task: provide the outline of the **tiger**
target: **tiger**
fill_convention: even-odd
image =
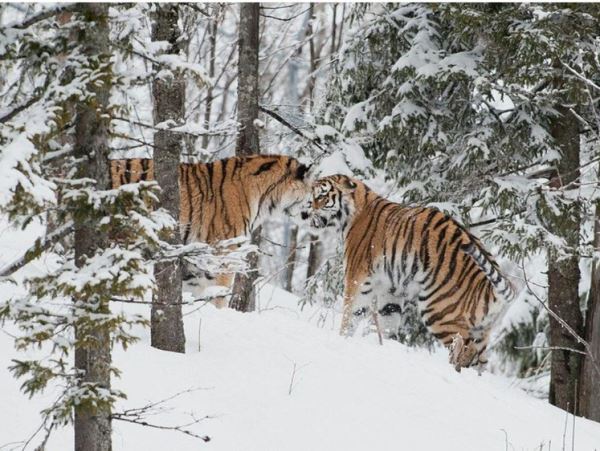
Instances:
[[[279,155],[254,155],[227,158],[207,163],[180,163],[178,171],[180,202],[180,233],[183,243],[202,242],[210,244],[240,236],[248,236],[266,219],[277,211],[281,211],[290,216],[295,217],[311,192],[310,167],[289,156]],[[110,161],[111,180],[113,189],[127,183],[154,180],[154,163],[152,159],[121,159]],[[214,277],[209,274],[204,274],[214,285],[230,288],[234,274],[220,273]],[[186,270],[185,278],[197,292],[203,289],[191,280],[199,275]],[[226,298],[218,298],[215,303],[219,308],[227,306]]]
[[[351,333],[356,321],[368,311],[377,312],[387,326],[397,324],[398,317],[415,305],[427,330],[449,350],[449,361],[458,372],[464,367],[475,366],[480,372],[487,362],[486,353],[491,329],[516,294],[513,285],[501,272],[498,265],[479,240],[456,221],[436,208],[403,206],[381,197],[360,181],[344,175],[335,175],[319,179],[313,183],[310,216],[311,226],[317,229],[336,227],[344,238],[344,288],[342,321],[340,333],[344,335]]]

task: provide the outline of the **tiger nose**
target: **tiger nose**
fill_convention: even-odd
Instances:
[[[303,212],[302,210],[301,215],[302,220],[304,220],[308,219],[309,215],[308,212],[304,211]]]

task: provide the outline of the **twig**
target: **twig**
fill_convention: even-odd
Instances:
[[[376,329],[378,337],[379,343],[381,345],[383,345],[383,342],[382,333],[378,316],[377,302],[375,299],[372,303],[371,308],[373,319]]]
[[[111,414],[111,419],[118,420],[135,424],[142,426],[165,430],[170,430],[182,433],[189,436],[202,440],[205,442],[210,442],[210,436],[202,436],[195,433],[187,429],[183,426],[168,426],[150,423],[144,420],[139,419],[135,418],[130,418],[119,413]],[[186,426],[192,425],[197,423],[204,419],[210,418],[208,416],[191,423]]]
[[[555,350],[561,350],[568,351],[584,355],[588,354],[584,351],[579,350],[571,348],[558,346],[547,346],[549,347],[543,346],[515,346],[514,349],[517,350],[529,350],[533,349],[550,350],[550,351]]]
[[[584,339],[567,323],[552,310],[545,303],[530,287],[528,279],[525,270],[523,261],[521,261],[521,267],[524,276],[523,279],[528,290],[549,314],[577,340],[577,342],[583,345],[585,349],[585,354],[587,358],[589,358],[593,368],[598,374],[600,377],[600,367],[596,361],[594,355],[588,342]]]
[[[310,10],[310,8],[308,8],[292,16],[284,18],[261,13],[260,14],[262,17],[269,18],[281,21],[290,21],[300,16],[306,12]]]
[[[202,319],[200,316],[199,320],[198,333],[198,352],[202,351],[201,350],[201,333]]]
[[[142,300],[129,299],[115,298],[113,297],[109,300],[116,302],[126,303],[130,304],[153,305],[175,306],[180,305],[191,305],[195,303],[202,302],[209,302],[217,298],[222,298],[231,297],[233,294],[225,294],[223,295],[216,295],[193,299],[189,301],[177,302],[170,303],[168,302],[140,301]]]
[[[288,395],[291,395],[292,393],[295,375],[297,366],[296,362],[293,363],[293,368],[291,377],[288,391]]]
[[[158,414],[162,409],[155,409],[169,401],[184,394],[199,390],[199,388],[182,391],[162,400],[154,402],[142,407],[127,409],[121,412],[116,412],[111,415],[111,419],[123,421],[144,426],[158,429],[175,431],[202,440],[206,442],[210,441],[210,437],[197,434],[187,428],[204,420],[212,417],[208,416],[197,419],[192,415],[193,421],[180,425],[169,426],[151,423],[146,420],[147,416]]]

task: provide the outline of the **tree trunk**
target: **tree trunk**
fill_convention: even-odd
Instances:
[[[288,101],[295,109],[293,120],[297,120],[299,125],[302,120],[302,110],[301,101],[306,103],[311,113],[313,109],[313,98],[316,64],[314,40],[312,26],[312,19],[314,19],[314,3],[311,3],[307,12],[302,29],[298,31],[297,40],[301,43],[308,35],[309,41],[310,68],[311,73],[308,79],[306,89],[301,100],[298,92],[299,83],[298,74],[302,53],[303,46],[299,46],[293,59],[288,63]],[[298,227],[294,225],[290,225],[291,221],[288,217],[285,224],[286,228],[285,242],[287,254],[286,263],[282,279],[284,288],[288,291],[292,290],[293,275],[296,265],[298,231]]]
[[[289,252],[286,263],[285,274],[284,287],[286,291],[292,292],[292,287],[293,275],[295,267],[297,249],[298,227],[296,226],[292,226],[288,243],[288,248]]]
[[[259,50],[259,3],[242,3],[240,6],[238,74],[238,120],[240,127],[237,138],[236,155],[241,156],[260,153],[258,130],[254,122],[258,119],[258,110],[259,94],[258,90],[259,64],[258,58]],[[237,310],[246,312],[255,310],[255,299],[254,284],[258,276],[258,254],[252,254],[248,260],[250,270],[247,275],[236,274],[230,306]],[[252,242],[259,246],[260,226],[252,234]]]
[[[259,75],[258,71],[259,63],[258,57],[259,51],[259,3],[241,3],[240,8],[239,39],[238,46],[239,53],[238,64],[238,120],[240,127],[237,138],[236,155],[247,155],[260,153],[258,131],[255,125],[255,121],[258,117],[258,79]]]
[[[322,247],[320,242],[318,236],[310,234],[310,241],[306,279],[310,279],[316,272],[321,262]],[[309,105],[312,113],[314,113],[314,99],[315,77],[315,73],[317,69],[317,56],[315,52],[314,40],[312,27],[307,31],[311,37],[309,42],[310,56],[310,65],[311,75],[308,84]],[[332,29],[333,34],[332,41],[332,53],[334,47],[336,27],[336,15],[337,5],[334,3]],[[314,15],[314,4],[311,2],[309,12],[312,18]]]
[[[78,177],[96,179],[96,189],[102,190],[110,188],[108,157],[109,153],[109,130],[108,110],[110,87],[109,83],[97,84],[90,83],[88,89],[93,95],[93,100],[78,103],[75,124],[75,134],[74,155],[79,160]],[[75,330],[75,368],[82,372],[81,382],[94,384],[110,390],[111,348],[109,332],[105,328],[97,326],[82,327]],[[75,407],[74,418],[75,451],[111,451],[111,408],[103,407],[93,408]],[[108,5],[87,3],[80,6],[80,11],[85,20],[94,22],[94,26],[88,23],[78,37],[86,55],[91,58],[97,58],[105,67],[104,71],[110,76],[110,54],[106,53],[109,48]],[[108,244],[108,234],[99,231],[99,222],[76,220],[75,225],[75,263],[80,268],[85,262],[86,257],[91,257],[100,249],[105,248]],[[91,312],[105,314],[109,312],[108,298],[96,293],[76,301],[89,303]]]
[[[317,235],[310,235],[310,244],[307,269],[306,280],[310,279],[316,272],[320,264],[321,260],[322,248],[321,243]]]
[[[182,263],[180,259],[156,262],[154,271],[157,287],[155,299],[151,309],[151,345],[156,348],[169,351],[185,353],[185,340],[182,315]],[[155,178],[162,190],[159,196],[160,206],[166,209],[174,219],[179,220],[179,198],[178,171],[183,138],[181,134],[167,130],[159,130],[154,135],[154,168]],[[181,73],[172,73],[172,77],[156,78],[152,84],[154,124],[169,120],[180,124],[184,121],[185,109],[185,80]],[[181,35],[178,24],[178,4],[158,4],[152,30],[152,41],[168,41],[170,45],[168,54],[179,55],[179,39]],[[168,240],[172,244],[180,244],[181,240],[178,229],[172,231]],[[161,70],[158,66],[155,71]]]
[[[209,54],[209,70],[208,74],[211,79],[213,79],[215,75],[216,42],[217,32],[217,28],[220,5],[214,3],[209,26],[209,43],[210,47]],[[204,127],[209,130],[210,127],[212,110],[213,96],[213,86],[210,84],[207,88],[206,101],[206,106],[204,118]],[[208,148],[209,136],[207,133],[202,138],[202,147],[205,152]]]
[[[548,251],[548,295],[549,307],[580,335],[583,335],[583,322],[578,293],[580,278],[578,256],[571,256],[560,260],[553,249]],[[580,146],[577,120],[567,107],[557,106],[560,115],[552,121],[550,131],[561,151],[562,157],[558,165],[557,172],[550,181],[551,188],[559,188],[579,179]],[[551,403],[567,411],[575,413],[581,361],[580,353],[562,350],[552,350],[551,365],[551,375],[549,399]],[[551,218],[551,225],[553,232],[562,237],[571,248],[578,247],[581,221],[579,208],[575,205],[571,214],[562,214]],[[551,316],[550,321],[550,346],[579,350],[583,349],[575,338]]]
[[[583,359],[579,391],[579,414],[585,417],[600,422],[600,376],[594,369],[591,359],[586,355]],[[596,362],[600,362],[600,262],[594,260],[592,271],[592,276],[591,285],[586,314],[585,329],[585,335],[582,337],[589,343],[593,357]],[[594,227],[594,250],[600,249],[600,203],[597,203]]]

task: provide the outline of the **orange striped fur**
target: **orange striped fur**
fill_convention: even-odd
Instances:
[[[354,316],[370,307],[372,301],[376,299],[378,309],[384,319],[394,314],[401,315],[406,302],[416,302],[422,319],[430,333],[450,349],[450,362],[457,368],[486,363],[485,354],[491,327],[514,295],[512,285],[501,273],[496,263],[484,249],[479,241],[453,219],[434,208],[422,207],[411,208],[389,201],[373,192],[363,182],[341,175],[319,179],[313,184],[312,223],[315,227],[338,227],[344,235],[345,250],[344,311],[342,321],[342,334],[348,333]]]
[[[179,169],[180,204],[180,228],[182,239],[185,243],[200,241],[213,244],[219,241],[243,235],[248,236],[262,221],[276,210],[285,210],[292,215],[291,210],[300,208],[310,194],[310,183],[306,181],[308,168],[292,157],[279,155],[257,155],[244,157],[232,157],[208,163],[180,164]],[[151,159],[111,160],[111,175],[113,188],[128,183],[154,179],[154,165]],[[229,287],[231,283],[232,275],[228,274],[217,275],[216,284]]]

